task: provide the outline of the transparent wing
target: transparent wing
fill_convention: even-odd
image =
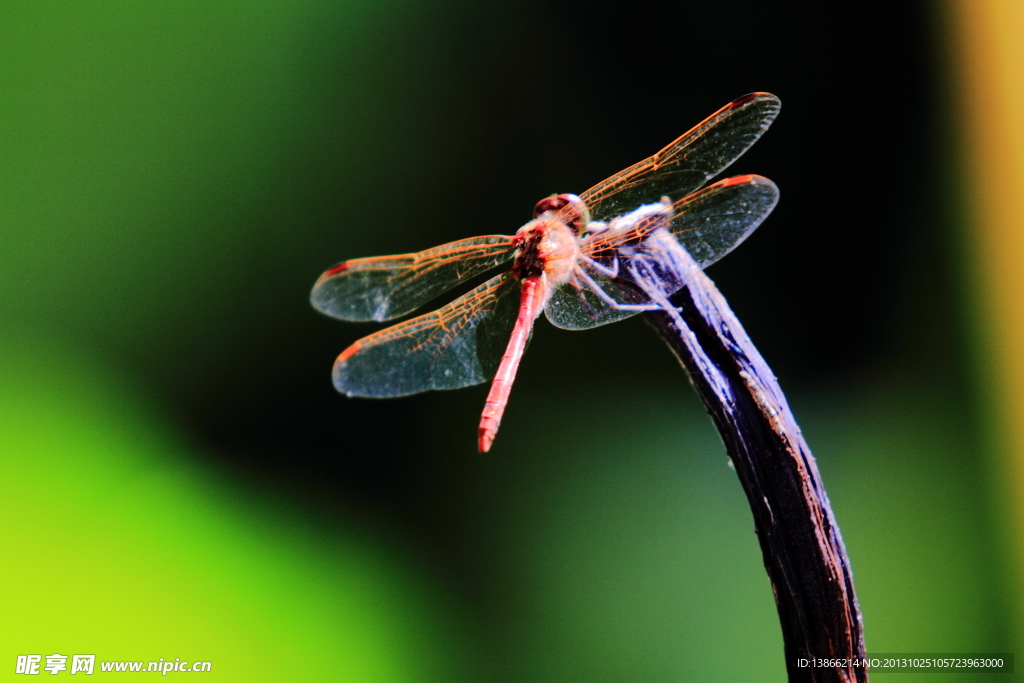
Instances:
[[[511,258],[514,250],[511,236],[492,235],[457,241],[416,253],[349,260],[329,269],[320,276],[312,289],[311,303],[319,312],[348,321],[386,321],[411,312],[448,290],[471,278],[484,273]]]
[[[761,176],[747,175],[725,179],[671,204],[648,205],[611,222],[607,231],[587,237],[580,246],[581,257],[570,281],[554,292],[545,310],[548,319],[556,326],[565,329],[586,329],[623,319],[640,312],[627,307],[649,303],[644,294],[621,279],[609,275],[617,266],[621,272],[638,252],[650,258],[657,247],[646,240],[659,228],[666,228],[703,269],[731,251],[756,229],[774,208],[778,200],[778,190],[773,182]],[[678,283],[667,289],[677,290],[686,283]]]
[[[675,213],[670,230],[675,237],[702,269],[721,259],[746,239],[774,209],[778,201],[779,193],[777,186],[769,179],[758,175],[745,175],[725,179],[674,204]]]
[[[333,368],[333,383],[339,392],[352,396],[384,398],[402,396],[430,390],[454,389],[489,381],[495,373],[515,323],[521,288],[518,279],[505,272],[440,309],[388,328],[357,341],[338,357]]]
[[[728,104],[654,155],[601,182],[580,195],[589,207],[592,219],[606,221],[629,212],[642,205],[656,203],[665,195],[674,201],[689,194],[720,173],[747,150],[767,129],[778,114],[781,104],[777,97],[768,93],[751,93]]]

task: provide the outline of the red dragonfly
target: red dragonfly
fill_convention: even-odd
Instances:
[[[584,329],[613,322],[660,305],[620,276],[633,254],[658,242],[650,236],[670,232],[702,268],[721,258],[747,237],[774,208],[779,194],[771,180],[754,175],[732,177],[695,191],[741,156],[771,124],[780,109],[780,101],[769,93],[752,93],[732,102],[652,156],[603,181],[578,196],[567,193],[542,199],[535,207],[534,218],[512,236],[490,235],[460,240],[416,253],[348,260],[324,272],[313,287],[310,301],[319,312],[348,321],[384,321],[406,315],[443,293],[512,259],[512,267],[444,306],[358,340],[340,354],[333,367],[335,389],[349,396],[386,398],[473,385],[494,379],[479,424],[478,449],[488,452],[497,432],[519,363],[537,317],[543,309],[551,323],[563,329]],[[665,295],[672,294],[686,283],[677,281]]]

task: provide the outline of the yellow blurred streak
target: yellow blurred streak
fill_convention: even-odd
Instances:
[[[1014,644],[1024,644],[1024,591],[1020,582],[1024,574],[1024,2],[1020,0],[951,0],[947,5],[947,33],[954,47],[952,67],[955,121],[960,144],[962,206],[966,211],[968,238],[971,248],[968,262],[970,285],[974,289],[975,321],[979,338],[982,404],[995,448],[994,479],[1001,525],[1000,544],[1004,551],[1007,598],[1013,598]]]

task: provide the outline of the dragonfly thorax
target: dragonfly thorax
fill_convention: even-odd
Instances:
[[[574,230],[563,220],[561,215],[546,211],[544,214],[524,226],[515,234],[514,241],[516,245],[515,259],[512,271],[514,276],[521,280],[531,277],[543,276],[549,287],[556,287],[568,281],[576,264],[578,249],[578,239]]]

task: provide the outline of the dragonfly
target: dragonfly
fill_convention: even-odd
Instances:
[[[433,390],[455,389],[492,381],[478,428],[478,451],[489,452],[498,431],[520,362],[540,312],[556,327],[572,330],[592,328],[664,306],[665,297],[684,287],[685,280],[659,284],[663,297],[652,297],[650,286],[635,286],[637,260],[653,258],[666,237],[682,246],[702,269],[729,253],[763,221],[778,202],[778,189],[768,178],[744,174],[706,185],[755,143],[777,116],[781,104],[773,94],[757,92],[736,99],[654,154],[580,193],[548,196],[536,204],[533,218],[512,235],[487,235],[464,239],[415,253],[347,260],[323,272],[311,291],[311,303],[318,311],[343,321],[382,322],[408,315],[448,291],[512,261],[511,267],[438,309],[401,322],[356,341],[338,356],[331,375],[336,390],[350,397],[392,398]]]

